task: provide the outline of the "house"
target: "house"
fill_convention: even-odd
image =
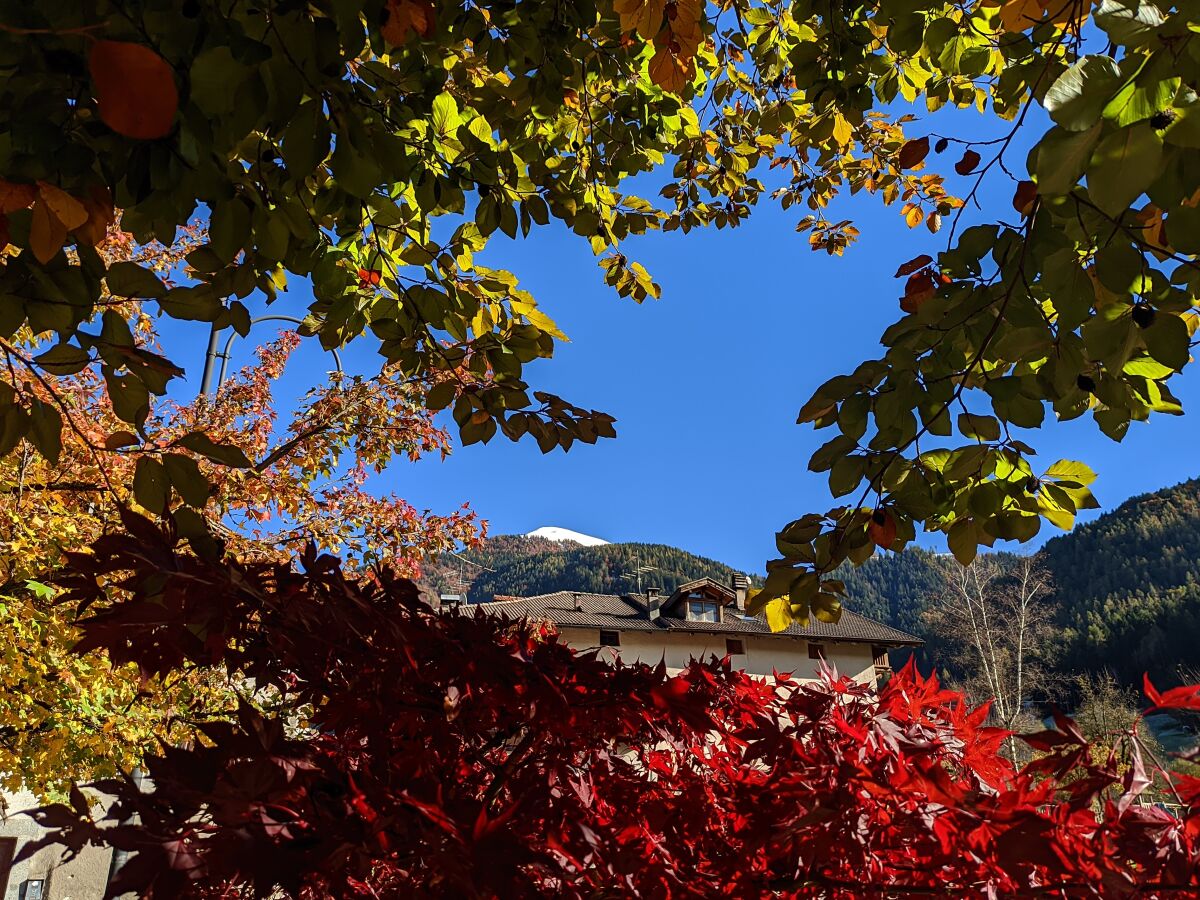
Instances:
[[[805,626],[794,623],[782,632],[772,633],[764,617],[747,615],[745,609],[749,585],[747,577],[735,574],[728,585],[707,577],[682,584],[667,597],[652,588],[643,595],[613,595],[562,591],[530,597],[501,597],[479,605],[492,613],[554,622],[565,644],[580,651],[598,647],[627,662],[639,661],[654,664],[665,659],[668,669],[679,671],[693,658],[729,657],[733,666],[755,675],[769,676],[778,671],[811,680],[817,676],[821,660],[859,681],[875,686],[890,672],[889,649],[921,645],[921,639],[845,609],[836,625],[812,620]]]

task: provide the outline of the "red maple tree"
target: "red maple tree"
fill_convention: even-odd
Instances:
[[[181,551],[172,532],[127,512],[126,531],[101,538],[90,553],[72,555],[63,597],[83,609],[84,644],[155,673],[216,662],[239,674],[248,694],[237,720],[202,724],[191,746],[166,748],[147,763],[153,790],[116,778],[94,786],[116,800],[100,817],[82,792],[35,815],[69,854],[94,841],[132,853],[110,890],[152,897],[456,897],[769,897],[878,898],[907,896],[1174,897],[1200,895],[1200,779],[1169,774],[1144,756],[1132,733],[1125,760],[1096,752],[1069,720],[1026,739],[1038,753],[1019,771],[997,752],[1007,733],[984,725],[987,713],[907,667],[878,693],[829,671],[819,683],[756,680],[713,658],[672,676],[663,666],[611,664],[566,648],[546,626],[429,609],[409,582],[384,573],[369,581],[347,579],[335,558],[308,550],[295,566],[203,559]],[[1155,706],[1200,709],[1200,686],[1159,693],[1147,686]],[[1172,795],[1176,812],[1139,801],[1152,788]],[[260,713],[265,696],[291,713]]]

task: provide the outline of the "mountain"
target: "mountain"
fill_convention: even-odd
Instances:
[[[1066,641],[1065,665],[1075,669],[1106,667],[1124,681],[1138,684],[1144,671],[1164,681],[1177,677],[1180,666],[1200,667],[1200,480],[1194,480],[1130,499],[1108,514],[1046,544],[1040,555],[1055,576]]]
[[[1180,666],[1200,667],[1200,520],[1200,480],[1194,480],[1131,499],[1096,520],[1048,542],[1037,556],[1053,577],[1063,644],[1058,667],[1065,672],[1109,670],[1127,684],[1139,684],[1144,671],[1163,683],[1177,679]],[[878,556],[856,569],[847,567],[838,575],[846,582],[849,608],[930,640],[920,614],[940,588],[941,568],[953,564],[952,558],[912,548],[904,553]],[[936,643],[926,648],[925,657],[936,656]]]
[[[620,593],[638,590],[637,568],[642,568],[641,586],[673,590],[678,585],[705,575],[727,582],[736,570],[726,564],[662,544],[636,543],[603,543],[586,546],[573,540],[532,534],[499,536],[485,540],[481,546],[454,557],[445,556],[427,571],[426,580],[440,593],[466,593],[471,602],[488,601],[496,595],[532,595],[560,590],[605,593]],[[756,576],[751,576],[751,583],[761,582]]]
[[[527,533],[525,537],[538,537],[560,542],[570,542],[585,546],[597,546],[610,544],[606,540],[557,526],[543,526]]]

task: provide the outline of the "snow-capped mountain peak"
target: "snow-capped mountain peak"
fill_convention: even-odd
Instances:
[[[543,538],[553,541],[571,541],[586,546],[597,546],[611,543],[606,540],[557,526],[543,526],[527,533],[526,536]]]

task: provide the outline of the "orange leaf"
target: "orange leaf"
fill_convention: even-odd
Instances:
[[[101,40],[94,44],[88,61],[101,120],[116,132],[130,138],[147,140],[164,137],[171,131],[179,104],[174,72],[164,59],[151,49],[138,44]]]
[[[897,538],[897,526],[894,517],[885,510],[877,510],[872,514],[872,518],[868,528],[868,536],[876,546],[886,549],[890,548]]]
[[[685,62],[677,58],[668,47],[659,47],[649,63],[648,73],[652,82],[667,91],[676,94],[681,93],[690,80],[692,64],[690,59]]]
[[[67,236],[67,229],[44,201],[38,200],[33,206],[29,240],[29,247],[38,261],[45,265],[57,254]]]
[[[907,224],[911,228],[917,227],[924,220],[924,215],[920,207],[913,205],[908,208],[905,216]]]
[[[38,190],[40,198],[65,227],[67,231],[72,231],[87,222],[88,214],[83,204],[74,197],[56,186],[43,181],[38,181]]]
[[[90,188],[88,194],[83,200],[89,219],[74,232],[80,241],[97,246],[106,236],[108,228],[116,218],[111,195],[107,187],[97,185]]]
[[[928,229],[931,233],[935,233],[940,230],[942,221],[941,215],[936,211],[931,211],[925,221]]]
[[[424,38],[432,37],[436,24],[435,11],[432,0],[388,0],[386,8],[387,18],[380,30],[381,35],[391,46],[399,46],[405,43],[413,32]]]
[[[28,207],[34,200],[36,196],[36,190],[33,185],[10,182],[0,179],[0,213],[7,214]]]

